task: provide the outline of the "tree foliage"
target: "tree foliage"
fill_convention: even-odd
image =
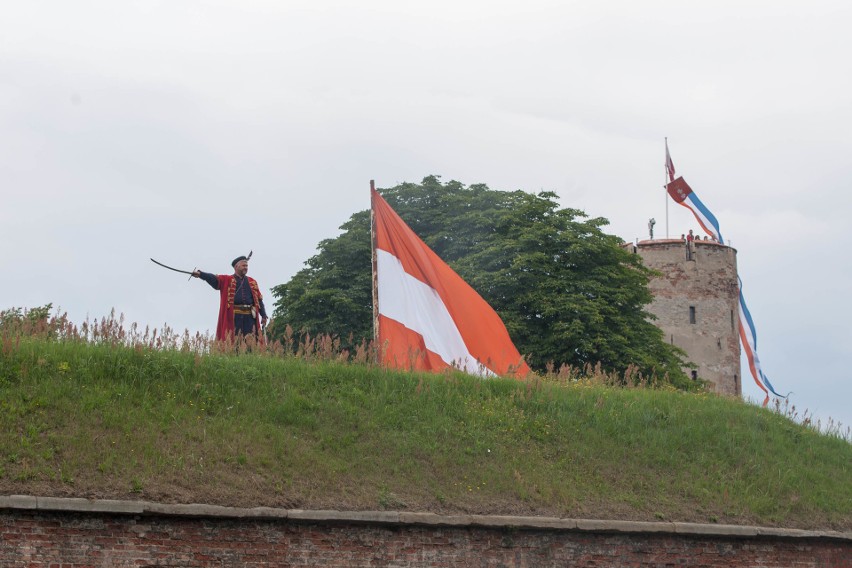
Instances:
[[[429,246],[456,271],[500,314],[515,344],[533,368],[541,370],[547,366],[601,364],[605,370],[622,372],[632,365],[646,375],[668,376],[675,383],[684,381],[682,353],[666,343],[644,307],[653,299],[647,285],[651,272],[642,263],[640,257],[621,248],[621,239],[601,231],[608,222],[602,218],[590,218],[577,209],[559,208],[555,193],[501,192],[479,183],[468,187],[456,181],[444,183],[432,175],[419,184],[405,183],[381,192],[390,205]],[[320,242],[317,253],[290,281],[273,288],[277,334],[285,322],[299,331],[334,334],[346,344],[372,338],[372,310],[369,211],[356,212],[342,227],[342,235]]]

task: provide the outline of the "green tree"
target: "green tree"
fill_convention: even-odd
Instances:
[[[404,183],[380,193],[419,236],[456,271],[500,314],[515,344],[533,368],[541,370],[548,364],[581,366],[600,363],[605,370],[621,372],[634,365],[646,376],[668,376],[674,383],[687,384],[680,351],[665,343],[662,332],[652,323],[645,307],[652,299],[647,284],[652,273],[642,263],[640,257],[621,248],[621,239],[601,231],[608,222],[602,218],[589,218],[578,209],[560,209],[554,193],[500,192],[479,183],[468,187],[454,180],[443,184],[437,176],[426,177],[420,184]],[[356,212],[342,228],[341,236],[320,242],[318,254],[307,261],[306,266],[288,282],[273,288],[277,334],[281,332],[281,322],[289,323],[295,330],[338,335],[346,346],[372,336],[369,211]]]
[[[315,335],[321,333],[340,336],[344,347],[349,348],[365,339],[372,339],[372,299],[371,274],[370,211],[362,211],[354,214],[341,228],[344,232],[338,238],[322,240],[318,246],[320,252],[305,263],[306,267],[293,276],[289,282],[273,287],[272,292],[276,298],[273,322],[270,332],[274,337],[281,337],[287,324],[298,332],[307,332]]]

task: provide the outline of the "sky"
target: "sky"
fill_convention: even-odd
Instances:
[[[845,224],[852,206],[852,75],[847,68],[852,46],[852,3],[840,1],[527,1],[434,0],[186,1],[31,1],[5,3],[0,28],[0,246],[8,266],[0,283],[0,309],[54,304],[77,323],[117,312],[128,322],[195,332],[215,329],[219,295],[206,284],[156,267],[148,258],[188,270],[229,273],[232,258],[254,251],[249,273],[258,280],[270,312],[275,301],[269,289],[290,279],[352,213],[369,208],[369,180],[383,188],[433,175],[501,190],[554,191],[563,205],[609,219],[608,232],[630,240],[647,238],[648,219],[656,219],[655,236],[678,236],[697,225],[685,208],[665,201],[664,141],[667,136],[674,165],[719,221],[726,240],[736,249],[744,293],[755,322],[763,370],[800,413],[852,426],[852,387],[848,362],[852,353],[852,266],[843,253]],[[745,398],[763,400],[743,367]]]

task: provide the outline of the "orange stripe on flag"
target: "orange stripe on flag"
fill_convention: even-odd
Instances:
[[[423,336],[392,319],[380,316],[380,329],[386,342],[382,355],[384,365],[394,368],[427,371],[441,371],[450,367],[435,353],[427,349],[423,340]]]
[[[511,340],[502,321],[493,309],[416,235],[377,192],[372,191],[377,257],[379,309],[379,342],[398,359],[413,350],[430,352],[447,364],[482,375],[481,365],[492,373],[525,376],[529,370]],[[384,323],[388,319],[393,320],[418,337],[386,332]],[[392,366],[410,367],[408,356],[405,364]],[[396,344],[402,341],[408,342],[403,345]]]

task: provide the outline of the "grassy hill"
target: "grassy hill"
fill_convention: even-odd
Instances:
[[[197,338],[137,334],[133,341],[113,319],[80,331],[45,330],[22,333],[0,323],[0,494],[34,494],[296,508],[377,509],[731,523],[852,530],[852,448],[847,433],[823,434],[771,410],[704,393],[688,393],[662,388],[616,388],[601,377],[550,376],[524,382],[508,379],[484,380],[460,374],[426,375],[386,371],[363,363],[338,363],[331,343],[303,346],[298,355],[205,353]]]

